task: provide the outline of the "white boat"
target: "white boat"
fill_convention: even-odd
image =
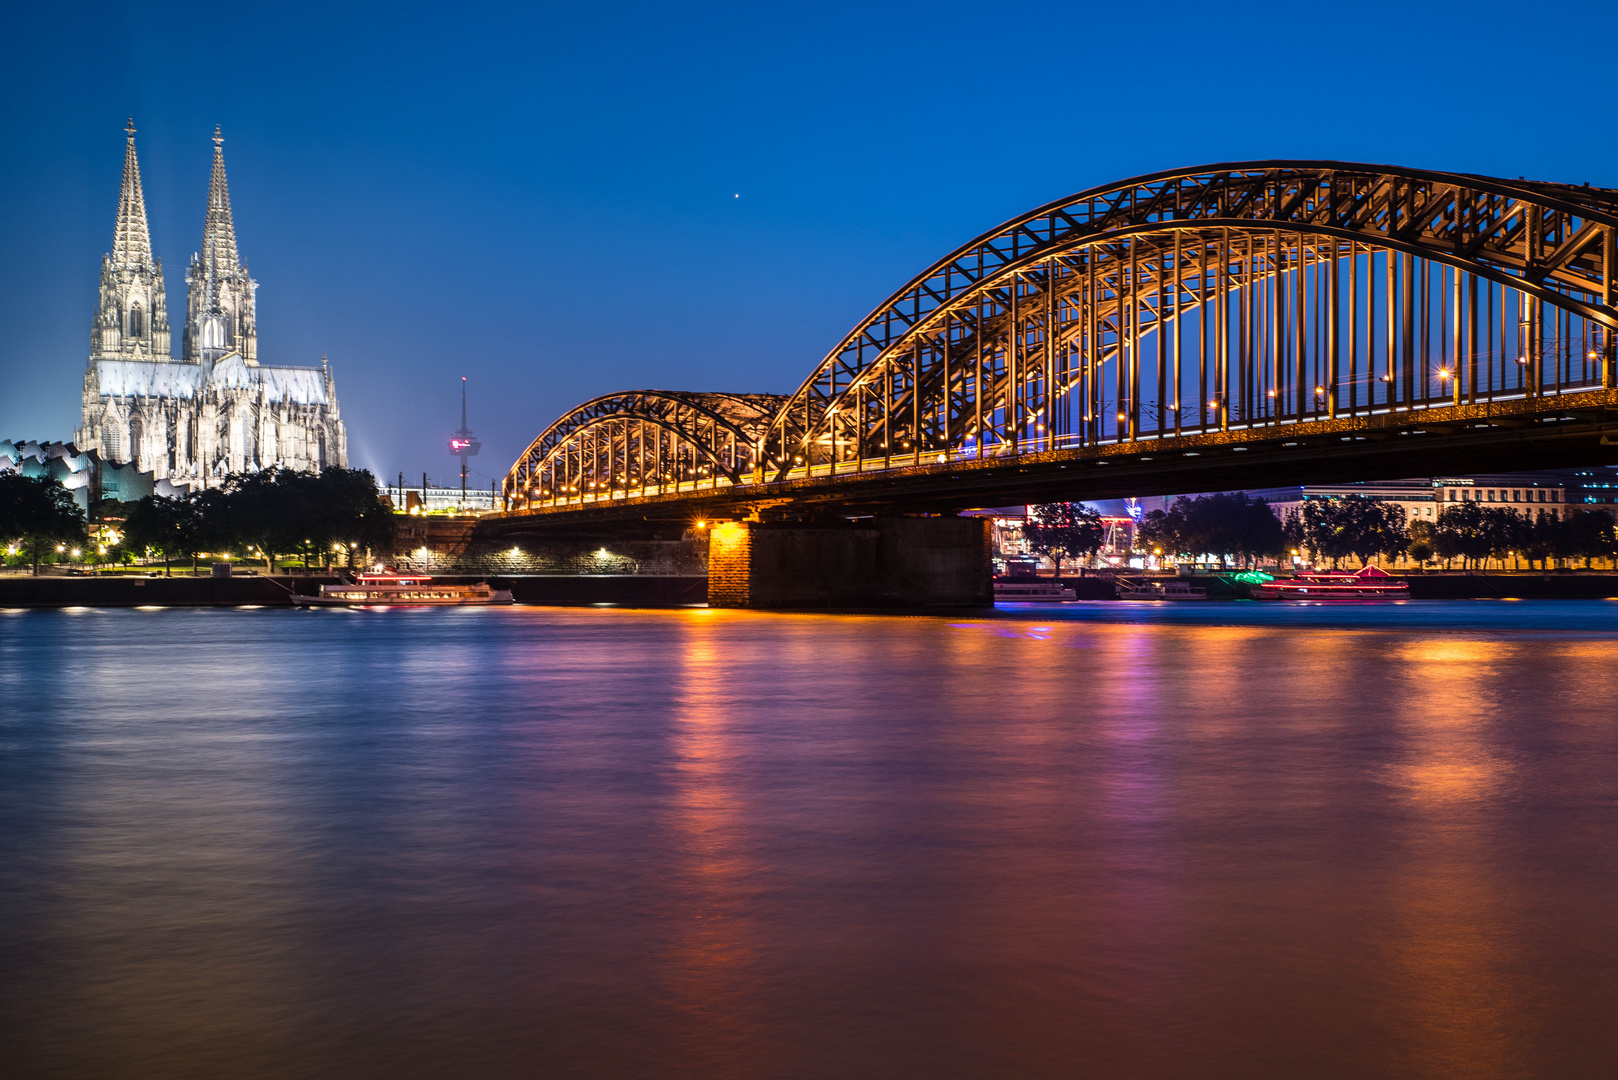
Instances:
[[[379,572],[357,574],[353,583],[321,586],[319,596],[292,595],[294,605],[311,606],[454,606],[512,604],[513,598],[511,590],[497,590],[482,582],[471,585],[436,583],[427,575]]]
[[[1115,586],[1119,599],[1126,600],[1178,601],[1198,601],[1207,599],[1207,590],[1178,579],[1168,580],[1149,579],[1141,583],[1125,580],[1117,582]]]
[[[996,581],[993,585],[995,602],[1050,602],[1071,601],[1076,599],[1076,591],[1056,581]]]

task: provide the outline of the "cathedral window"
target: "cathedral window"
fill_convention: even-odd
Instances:
[[[103,459],[115,463],[123,461],[123,456],[120,444],[120,430],[116,421],[109,418],[103,425],[101,435],[101,451]]]
[[[144,337],[144,324],[142,308],[138,305],[131,307],[129,318],[129,335],[134,338]]]
[[[129,449],[128,460],[139,467],[140,460],[141,442],[143,434],[143,425],[139,416],[131,416],[129,423]]]

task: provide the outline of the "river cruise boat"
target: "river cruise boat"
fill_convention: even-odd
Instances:
[[[1059,602],[1076,600],[1076,591],[1058,581],[995,581],[993,585],[995,602]]]
[[[1172,601],[1202,601],[1208,598],[1207,590],[1178,579],[1163,580],[1149,579],[1142,582],[1122,580],[1115,583],[1118,599],[1125,600]]]
[[[1393,578],[1372,563],[1356,572],[1303,572],[1294,577],[1251,583],[1251,593],[1255,600],[1299,600],[1323,602],[1404,600],[1409,598],[1409,586],[1406,581]]]
[[[512,604],[512,591],[494,589],[486,583],[467,585],[435,583],[429,575],[376,572],[356,574],[353,583],[321,586],[319,596],[292,595],[293,604],[311,606],[456,606]]]

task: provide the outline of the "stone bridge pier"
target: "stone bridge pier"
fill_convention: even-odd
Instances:
[[[882,608],[968,608],[993,606],[990,522],[987,518],[939,517],[881,517],[850,522],[718,522],[709,529],[708,600],[712,607],[771,609]]]

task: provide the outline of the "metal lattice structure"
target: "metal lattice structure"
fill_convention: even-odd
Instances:
[[[507,502],[529,507],[590,503],[605,499],[704,490],[737,484],[754,471],[762,432],[783,401],[782,396],[645,390],[609,394],[589,401],[560,418],[531,443],[504,481]]]
[[[736,484],[757,464],[760,500],[773,484],[937,465],[966,468],[1062,451],[1378,417],[1455,406],[1530,401],[1612,388],[1618,318],[1618,191],[1339,162],[1272,161],[1165,172],[1095,189],[1040,207],[968,243],[925,270],[859,324],[764,422],[691,428],[691,461],[713,459],[714,474]],[[646,490],[644,476],[667,476],[660,446],[654,460],[611,459],[630,489]],[[532,474],[532,448],[508,479],[508,496],[520,496]],[[587,497],[568,485],[556,505]]]

